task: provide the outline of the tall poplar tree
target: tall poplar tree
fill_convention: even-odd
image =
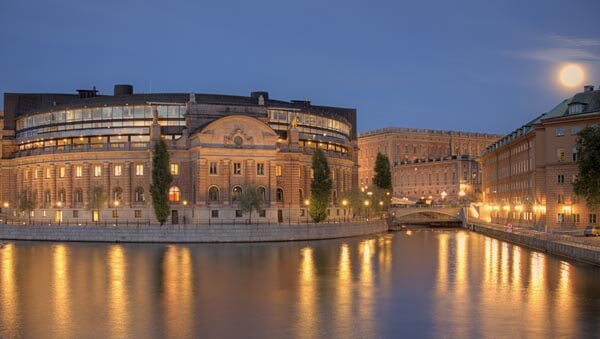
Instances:
[[[172,181],[172,177],[169,166],[169,155],[166,144],[163,139],[159,139],[154,148],[152,166],[152,183],[150,189],[155,215],[161,226],[165,223],[170,213],[170,208],[168,198],[168,191]]]
[[[326,212],[332,187],[332,183],[330,169],[326,158],[324,154],[320,149],[317,148],[312,158],[312,162],[313,178],[311,184],[311,195],[309,211],[311,218],[316,222],[321,222],[327,218],[327,214]]]
[[[585,198],[588,206],[594,208],[600,206],[600,127],[588,127],[579,132],[577,143],[577,162],[579,170],[578,176],[573,185],[575,194]]]
[[[378,152],[376,159],[374,171],[375,171],[375,175],[372,181],[375,186],[383,190],[391,193],[392,189],[392,182],[390,165],[389,158],[385,155]]]

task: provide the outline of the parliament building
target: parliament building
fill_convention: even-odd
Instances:
[[[150,193],[153,145],[160,137],[166,142],[170,156],[170,169],[173,179],[169,192],[172,224],[243,221],[248,217],[240,210],[237,200],[245,188],[257,189],[264,199],[264,209],[253,218],[266,222],[299,222],[308,219],[307,207],[310,202],[311,164],[312,155],[317,148],[323,150],[330,166],[333,183],[328,214],[331,219],[342,219],[350,212],[339,201],[343,193],[358,185],[356,109],[312,105],[308,100],[279,101],[271,99],[268,92],[252,92],[250,96],[240,96],[186,93],[157,93],[135,94],[131,85],[115,85],[113,95],[100,95],[97,90],[79,90],[77,94],[4,93],[4,110],[0,116],[0,199],[3,217],[29,219],[39,223],[131,222],[156,223]],[[95,210],[88,205],[90,192],[99,187],[105,195],[103,207]],[[36,206],[28,217],[19,206],[19,197],[28,194]]]

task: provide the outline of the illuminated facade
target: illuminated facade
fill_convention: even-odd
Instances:
[[[203,94],[134,94],[130,85],[116,85],[114,95],[98,95],[96,90],[81,90],[78,95],[64,94],[5,94],[5,112],[3,116],[2,153],[0,164],[2,183],[0,194],[4,212],[16,216],[17,197],[24,192],[32,196],[37,206],[32,215],[33,220],[43,222],[109,220],[154,220],[150,194],[152,145],[159,137],[167,142],[171,160],[170,169],[174,179],[169,192],[172,223],[205,222],[209,219],[226,220],[244,219],[237,202],[238,196],[246,187],[255,187],[264,196],[265,208],[256,218],[276,222],[306,219],[305,200],[310,197],[311,158],[316,148],[323,149],[328,159],[334,182],[329,213],[331,218],[343,217],[348,211],[337,205],[337,196],[356,185],[358,176],[356,153],[356,110],[312,105],[307,101],[282,101],[269,99],[268,92],[253,92],[250,97]],[[100,210],[88,209],[89,192],[99,186],[108,200]]]
[[[431,196],[432,200],[442,200],[451,201],[458,200],[461,196],[471,197],[480,191],[480,174],[478,161],[485,148],[503,136],[491,134],[423,129],[401,128],[385,128],[359,134],[359,186],[367,189],[371,185],[374,174],[375,160],[378,152],[388,156],[392,170],[392,177],[395,196],[404,197],[415,199]]]
[[[578,174],[576,141],[578,132],[587,126],[600,123],[600,92],[587,85],[583,91],[562,102],[550,111],[541,115],[490,146],[482,157],[483,176],[482,181],[484,205],[480,215],[489,221],[519,225],[555,228],[566,228],[581,227],[598,223],[597,219],[600,215],[600,211],[589,209],[583,199],[579,199],[573,192],[572,183]]]

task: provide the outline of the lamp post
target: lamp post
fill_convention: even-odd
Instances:
[[[308,218],[308,213],[309,215],[308,209],[310,204],[310,200],[309,199],[305,199],[304,202],[305,207],[306,205],[306,221],[307,225],[309,221]]]
[[[117,224],[118,210],[115,210],[116,212],[117,213],[113,212],[113,213],[115,221],[114,227],[115,226],[116,228]],[[114,203],[115,208],[118,208],[119,204],[119,201],[117,200],[115,200]]]
[[[342,204],[344,207],[344,222],[346,222],[346,218],[347,214],[346,205],[347,207],[348,202],[345,198],[343,201],[342,199]]]
[[[9,206],[10,206],[8,202],[4,202],[3,205],[3,209],[5,209],[4,213],[5,217],[5,223],[8,223],[8,210]]]
[[[368,222],[369,216],[369,207],[370,203],[369,200],[365,200],[364,203],[364,204],[366,207],[366,216]]]
[[[183,200],[182,205],[183,203],[183,221],[185,227],[186,224],[186,208],[188,204],[188,201],[187,200]]]

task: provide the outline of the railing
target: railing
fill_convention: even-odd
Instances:
[[[205,227],[215,225],[225,225],[229,226],[244,225],[282,225],[286,224],[290,225],[294,224],[330,224],[353,223],[373,221],[382,219],[378,216],[372,217],[359,216],[353,217],[347,216],[327,219],[319,223],[316,223],[309,218],[296,218],[292,219],[284,218],[285,220],[280,222],[269,220],[261,220],[260,218],[249,220],[245,218],[227,219],[214,218],[185,220],[180,219],[178,223],[173,223],[169,220],[163,224],[163,227],[175,228],[194,227]],[[105,219],[97,221],[85,220],[54,221],[46,220],[29,220],[22,218],[8,218],[6,219],[0,219],[0,224],[19,226],[37,226],[60,227],[128,227],[145,228],[156,227],[160,225],[155,219]]]

